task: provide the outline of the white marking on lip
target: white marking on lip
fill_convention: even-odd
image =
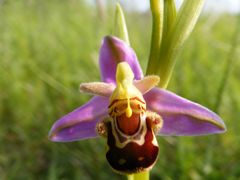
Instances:
[[[133,142],[141,146],[145,143],[145,136],[147,132],[146,118],[146,114],[145,113],[141,116],[140,114],[140,120],[141,120],[139,129],[138,130],[135,134],[130,136],[125,134],[121,132],[117,126],[117,124],[116,119],[112,120],[111,122],[112,128],[112,132],[116,142],[116,147],[120,148],[124,148],[128,143]],[[123,142],[120,142],[120,138],[119,135],[127,139]],[[139,137],[141,138],[138,138]]]

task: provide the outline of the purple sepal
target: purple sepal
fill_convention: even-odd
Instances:
[[[95,96],[87,103],[68,114],[63,117],[57,121],[55,123],[52,127],[49,134],[49,138],[53,141],[61,142],[76,141],[81,139],[92,138],[93,138],[97,136],[96,131],[96,123],[106,117],[107,117],[107,113],[109,100],[105,97]]]
[[[117,63],[124,61],[128,62],[135,76],[135,79],[138,80],[143,78],[143,74],[136,55],[133,49],[127,44],[123,41],[115,37],[111,36],[106,36],[103,40],[102,45],[100,51],[99,61],[101,73],[102,81],[115,84],[116,82],[115,75],[116,77],[116,71]]]
[[[222,119],[217,115],[213,112],[206,108],[196,103],[192,102],[166,90],[163,90],[158,88],[154,88],[146,94],[144,96],[147,104],[147,108],[152,111],[158,113],[162,117],[163,121],[163,126],[160,131],[159,135],[187,136],[203,135],[217,133],[223,133],[226,129],[225,125]]]

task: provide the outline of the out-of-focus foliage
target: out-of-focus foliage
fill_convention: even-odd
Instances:
[[[112,172],[105,159],[105,140],[100,138],[78,142],[66,143],[54,143],[49,141],[47,137],[48,131],[55,120],[87,101],[90,96],[83,95],[78,92],[78,87],[80,82],[96,81],[100,79],[98,67],[98,52],[101,42],[101,37],[112,32],[114,6],[105,9],[105,14],[99,15],[96,7],[77,0],[60,1],[35,1],[31,0],[19,1],[0,1],[0,131],[0,179],[87,179],[122,179],[126,178]],[[223,100],[219,107],[219,112],[226,123],[228,130],[226,134],[200,137],[159,137],[160,149],[159,159],[151,174],[152,179],[237,179],[240,175],[240,141],[239,130],[240,104],[239,61],[240,53],[239,46],[223,96]],[[182,96],[214,109],[218,91],[229,54],[233,35],[236,25],[236,16],[224,14],[223,15],[205,14],[201,18],[192,35],[185,45],[177,64],[169,88]],[[149,50],[151,26],[151,18],[150,13],[141,14],[128,12],[126,16],[131,44],[136,52],[144,70],[146,67]]]

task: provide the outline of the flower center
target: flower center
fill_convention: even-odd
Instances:
[[[145,103],[140,100],[136,97],[135,98],[120,100],[116,100],[111,103],[109,107],[109,114],[112,118],[116,120],[117,124],[119,130],[126,135],[132,135],[136,133],[139,129],[140,123],[140,115],[142,115],[144,114],[146,110],[145,107]],[[131,111],[131,116],[128,116],[127,111],[128,107]]]
[[[108,108],[109,110],[109,115],[115,120],[119,130],[126,135],[132,135],[136,133],[139,129],[141,121],[140,117],[146,110],[146,106],[145,102],[141,93],[133,84],[134,75],[129,65],[125,62],[122,62],[117,65],[116,80],[117,84],[115,90],[114,90],[110,99],[110,104]]]
[[[140,114],[133,113],[131,117],[129,118],[125,115],[127,114],[121,114],[123,115],[119,116],[116,117],[117,125],[120,130],[121,131],[126,135],[132,135],[139,131],[138,130],[140,125]],[[132,123],[129,123],[130,122]]]

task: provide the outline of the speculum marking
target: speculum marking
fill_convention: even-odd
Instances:
[[[144,170],[146,170],[150,168],[155,164],[158,154],[159,149],[157,145],[153,144],[152,142],[155,137],[154,133],[153,133],[151,125],[151,120],[147,118],[146,120],[147,132],[144,139],[145,141],[143,145],[140,145],[133,141],[128,143],[122,148],[117,147],[116,145],[116,141],[112,133],[112,127],[110,122],[107,123],[107,127],[109,131],[108,135],[108,139],[107,143],[109,148],[106,157],[108,161],[112,168],[121,173],[125,173],[130,174],[140,172]]]

